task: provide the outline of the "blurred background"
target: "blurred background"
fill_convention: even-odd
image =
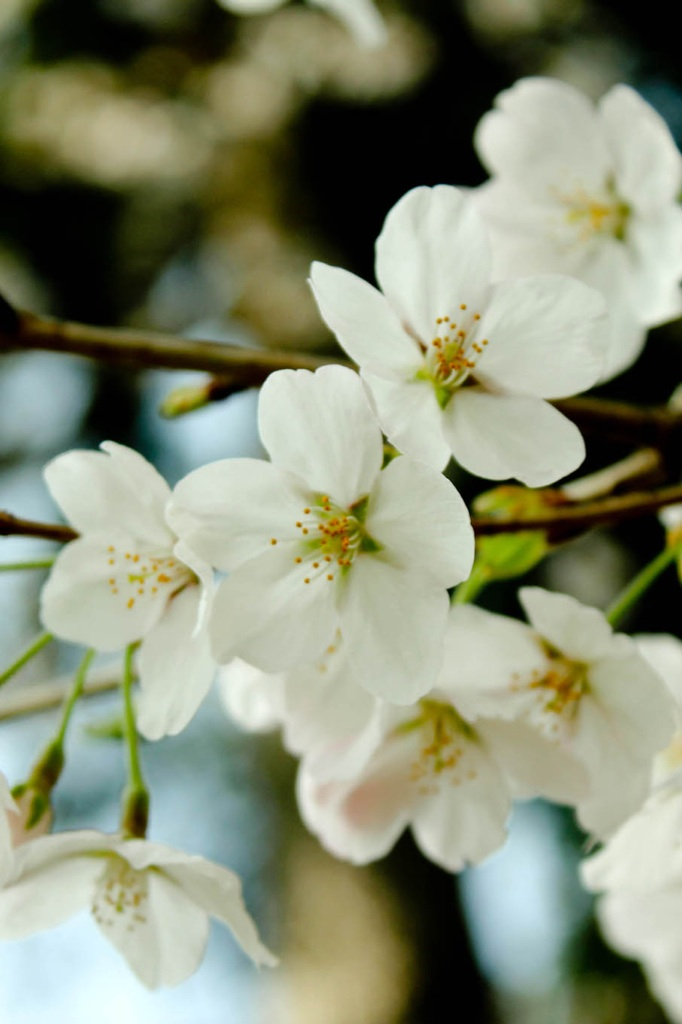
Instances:
[[[528,73],[561,77],[596,97],[618,80],[631,83],[664,115],[679,143],[682,133],[682,71],[667,2],[651,0],[644,6],[582,0],[381,0],[389,41],[381,51],[362,51],[341,25],[319,9],[292,2],[266,15],[238,19],[213,0],[0,0],[0,291],[22,308],[95,324],[142,327],[239,344],[333,352],[333,341],[317,314],[305,280],[312,258],[336,263],[372,279],[374,242],[388,208],[409,188],[422,184],[477,185],[485,178],[471,146],[472,129],[500,90]],[[665,1019],[648,995],[638,968],[615,957],[601,943],[574,873],[584,841],[567,814],[537,803],[518,807],[505,849],[458,880],[426,862],[406,836],[386,861],[361,870],[332,860],[300,826],[293,799],[295,765],[272,736],[244,736],[228,721],[216,692],[186,733],[142,751],[153,794],[151,837],[214,858],[238,871],[264,939],[282,958],[278,972],[256,972],[223,930],[214,929],[206,962],[179,990],[148,994],[83,915],[56,933],[0,949],[0,1019],[17,1024],[110,1024],[447,1024],[655,1024]],[[157,405],[172,387],[197,380],[197,375],[156,371],[135,373],[38,352],[0,356],[0,507],[29,518],[56,519],[40,473],[45,461],[69,447],[93,447],[109,437],[141,450],[173,482],[197,465],[229,455],[262,455],[255,423],[256,394],[248,391],[179,420],[162,419]],[[106,695],[82,702],[74,724],[69,762],[55,797],[59,827],[116,828],[124,755],[115,737],[116,699]],[[602,607],[662,542],[654,522],[591,534],[555,553],[532,579]],[[664,402],[682,375],[680,327],[658,328],[639,364],[603,392],[641,402]],[[0,574],[0,662],[8,664],[35,634],[41,573]],[[12,782],[20,781],[56,724],[54,711],[2,723],[1,766]],[[635,630],[679,632],[677,583],[665,577],[628,625]],[[48,649],[24,671],[19,686],[71,670],[79,652]],[[2,562],[50,552],[48,544],[11,538],[0,541]],[[516,613],[512,584],[485,596],[489,608]],[[587,470],[626,453],[591,442]],[[458,484],[470,498],[481,486],[460,477]]]

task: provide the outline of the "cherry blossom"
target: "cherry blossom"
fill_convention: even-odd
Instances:
[[[340,19],[353,34],[360,44],[368,48],[377,48],[386,42],[386,31],[383,20],[371,0],[307,0],[311,5],[324,9]],[[219,4],[226,9],[240,15],[261,14],[275,9],[283,5],[286,0],[218,0]]]
[[[602,376],[605,380],[629,366],[641,352],[648,328],[679,316],[682,311],[682,213],[676,200],[682,186],[682,158],[664,121],[635,91],[624,85],[614,86],[595,107],[582,93],[564,82],[543,78],[523,79],[497,97],[494,109],[484,116],[475,134],[476,151],[493,178],[476,192],[477,204],[493,234],[496,273],[506,277],[550,270],[569,274],[600,290],[608,301],[612,323],[610,347]]]
[[[442,469],[452,455],[468,471],[490,479],[515,477],[532,487],[551,483],[575,469],[584,458],[584,444],[578,429],[544,399],[567,397],[589,388],[600,377],[608,336],[603,300],[595,290],[567,277],[545,275],[494,284],[491,280],[492,256],[486,230],[472,200],[458,189],[444,185],[411,189],[389,212],[376,246],[376,275],[381,292],[344,269],[313,263],[311,283],[321,314],[350,356],[358,363],[375,402],[382,427],[391,441],[402,451]]]
[[[102,452],[71,451],[57,457],[45,469],[45,479],[52,495],[80,537],[66,545],[56,560],[40,597],[43,624],[55,636],[103,651],[116,651],[140,640],[139,663],[140,686],[138,726],[150,740],[179,732],[193,716],[211,684],[215,669],[210,653],[205,619],[213,584],[210,569],[167,524],[166,509],[172,493],[166,482],[141,455],[112,441],[102,443]]]
[[[370,693],[403,703],[411,703],[430,688],[442,661],[442,642],[449,606],[447,589],[468,576],[473,560],[473,535],[466,506],[452,484],[426,464],[401,455],[382,469],[383,439],[359,377],[349,369],[331,365],[315,371],[280,371],[270,376],[262,389],[259,407],[259,432],[272,460],[230,459],[197,469],[177,485],[169,517],[191,546],[218,570],[230,573],[217,590],[210,627],[214,655],[221,663],[238,656],[266,672],[278,672],[315,662],[341,633],[355,677]]]
[[[60,833],[36,839],[20,847],[15,854],[13,874],[0,893],[0,939],[18,939],[56,926],[87,906],[102,933],[119,950],[141,982],[149,988],[176,985],[193,973],[202,961],[208,937],[210,916],[228,926],[245,953],[258,965],[274,965],[277,961],[260,942],[254,923],[244,907],[239,878],[225,867],[157,843],[87,830]]]
[[[583,791],[570,800],[583,827],[601,837],[609,835],[644,802],[649,791],[654,756],[666,746],[674,731],[675,706],[663,681],[642,656],[631,637],[614,633],[602,613],[566,595],[526,586],[518,594],[532,626],[473,607],[462,607],[450,639],[458,660],[456,700],[467,717],[497,717],[525,722],[550,742],[546,756],[538,760],[531,792],[552,796],[543,787],[557,772],[552,751],[569,757],[583,776]]]

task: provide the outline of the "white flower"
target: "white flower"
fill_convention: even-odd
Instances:
[[[567,596],[530,587],[521,589],[519,597],[533,627],[472,607],[461,607],[451,642],[459,662],[454,693],[466,716],[500,717],[525,722],[548,740],[555,751],[574,760],[583,769],[585,784],[582,794],[571,800],[583,827],[600,836],[608,835],[643,803],[649,791],[653,759],[672,737],[675,721],[675,706],[660,676],[650,668],[630,637],[614,633],[602,613]],[[556,775],[557,767],[549,754],[536,762],[534,793],[545,794],[546,780]]]
[[[666,634],[639,634],[634,637],[638,649],[652,667],[666,684],[675,702],[675,734],[666,748],[659,753],[654,762],[652,783],[656,787],[682,771],[682,642],[676,637]]]
[[[597,915],[604,937],[618,952],[641,962],[651,988],[673,1021],[682,1022],[682,990],[679,967],[682,950],[682,936],[679,925],[682,907],[682,793],[678,779],[655,790],[643,808],[629,819],[597,854],[587,859],[581,866],[581,879],[588,889],[603,893],[597,904]]]
[[[371,0],[309,0],[311,5],[324,9],[339,18],[354,35],[359,43],[368,48],[376,48],[386,43],[386,31],[383,20]],[[218,0],[219,4],[226,9],[240,15],[260,14],[282,6],[285,0]]]
[[[630,365],[642,350],[647,328],[678,316],[682,310],[682,212],[676,202],[682,186],[682,159],[662,118],[631,89],[621,84],[610,90],[596,107],[576,89],[562,82],[541,78],[523,79],[497,97],[494,109],[483,117],[475,136],[476,150],[493,179],[476,192],[478,205],[492,231],[497,273],[506,277],[551,270],[569,274],[600,290],[607,300],[612,319],[611,342],[602,379],[607,379]]]
[[[382,471],[383,440],[359,377],[351,370],[332,365],[316,371],[280,371],[270,376],[262,389],[259,407],[260,434],[273,462],[241,458],[215,463],[194,472],[178,484],[169,516],[196,550],[219,570],[230,572],[217,591],[210,628],[215,657],[223,663],[236,655],[267,672],[278,672],[316,661],[341,632],[356,679],[370,692],[404,704],[414,700],[430,689],[442,659],[442,643],[449,603],[446,589],[469,575],[473,556],[473,535],[466,507],[453,485],[427,465],[399,456]]]
[[[260,942],[255,925],[244,907],[239,878],[227,868],[157,843],[87,830],[53,834],[28,843],[16,850],[13,876],[0,892],[0,939],[18,939],[56,926],[87,906],[103,934],[121,953],[139,979],[149,988],[180,983],[196,970],[204,954],[211,916],[228,926],[247,955],[257,964],[274,965],[276,961]]]
[[[511,792],[483,729],[471,726],[461,717],[445,693],[438,693],[409,708],[397,708],[382,701],[352,750],[343,752],[343,769],[335,773],[328,757],[322,779],[304,758],[298,776],[297,794],[302,818],[330,852],[360,865],[386,854],[409,825],[423,854],[450,871],[458,871],[468,863],[477,863],[501,846],[506,837],[506,823],[511,807]]]
[[[543,399],[566,397],[591,387],[601,373],[607,336],[603,299],[578,281],[554,275],[491,284],[492,258],[486,230],[470,198],[450,186],[412,189],[390,210],[376,245],[376,276],[382,292],[342,269],[314,262],[310,280],[322,315],[350,356],[358,363],[375,400],[383,431],[400,450],[442,469],[452,454],[468,471],[493,480],[515,477],[532,487],[551,483],[575,469],[584,458],[584,444],[578,429]]]
[[[49,490],[80,537],[66,545],[56,560],[41,595],[41,615],[44,626],[57,637],[104,651],[115,651],[142,640],[139,655],[140,693],[138,727],[150,740],[178,732],[188,723],[206,694],[215,672],[204,621],[213,584],[210,570],[167,524],[166,507],[172,494],[167,484],[151,465],[132,449],[105,441],[102,452],[70,451],[54,459],[44,470]]]

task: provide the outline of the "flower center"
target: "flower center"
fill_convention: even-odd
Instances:
[[[300,540],[294,560],[304,571],[303,582],[308,585],[315,579],[324,579],[329,582],[348,572],[358,552],[378,552],[381,546],[369,536],[364,527],[368,498],[364,497],[345,509],[333,502],[328,495],[315,495],[310,505],[302,510],[301,518],[294,523]],[[271,544],[277,544],[277,539],[272,537]]]
[[[97,924],[104,929],[118,928],[122,926],[129,932],[147,921],[146,906],[148,899],[148,879],[147,872],[134,870],[124,858],[116,854],[112,854],[107,857],[107,864],[97,883],[91,910]]]
[[[477,774],[472,762],[467,756],[476,740],[476,733],[461,717],[450,704],[428,699],[419,701],[419,716],[402,724],[394,732],[399,736],[419,729],[420,743],[418,753],[410,767],[410,776],[422,796],[437,793],[441,783],[447,779],[449,785],[458,786],[464,782],[473,780]]]
[[[196,582],[197,578],[190,568],[171,555],[120,551],[113,545],[109,545],[107,549],[108,583],[111,593],[123,601],[130,610],[134,607],[136,599],[148,596],[168,599],[190,583]]]
[[[417,374],[417,379],[428,379],[433,385],[440,405],[444,408],[454,393],[467,379],[475,368],[479,359],[489,342],[487,338],[480,338],[479,323],[481,314],[469,312],[466,304],[461,304],[456,319],[447,315],[436,318],[434,336],[428,345],[420,344],[424,357],[424,366]]]
[[[550,738],[557,738],[560,731],[570,725],[576,716],[581,698],[589,691],[586,665],[558,655],[550,655],[549,669],[542,674],[535,672],[526,686],[537,698],[536,708],[539,713],[539,724],[546,735]],[[514,684],[511,689],[520,689],[520,685]]]
[[[575,240],[586,243],[596,236],[609,236],[620,241],[625,240],[630,211],[629,206],[619,198],[612,185],[608,185],[601,194],[591,195],[580,185],[571,193],[558,193],[559,202],[565,207],[564,220],[574,235]]]

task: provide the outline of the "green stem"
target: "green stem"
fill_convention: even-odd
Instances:
[[[606,612],[606,618],[613,627],[617,628],[629,609],[636,603],[662,572],[682,554],[682,544],[675,544],[664,549],[634,577],[621,593],[612,603]]]
[[[10,572],[26,570],[35,570],[51,568],[55,560],[53,557],[48,559],[13,563],[0,563],[0,572]]]
[[[53,638],[52,634],[46,632],[37,637],[29,646],[4,672],[0,674],[0,687],[8,681],[26,664],[46,646]]]
[[[94,649],[89,649],[85,654],[77,670],[72,688],[65,700],[63,705],[61,722],[53,743],[63,746],[71,716],[74,708],[83,691],[88,671],[95,654]]]
[[[474,566],[468,579],[462,582],[455,590],[452,600],[452,604],[461,604],[472,603],[490,580],[489,574],[484,570],[479,567]]]
[[[128,784],[123,796],[123,810],[121,826],[122,834],[130,838],[145,838],[148,818],[149,794],[142,773],[139,755],[138,735],[132,698],[132,686],[134,678],[133,659],[137,644],[132,644],[125,649],[122,691],[124,707],[124,728],[128,751]]]

